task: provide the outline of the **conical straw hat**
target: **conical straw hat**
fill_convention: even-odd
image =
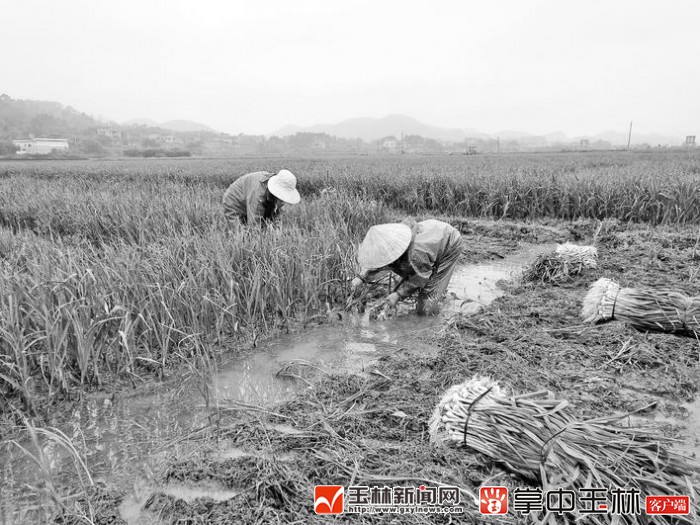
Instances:
[[[268,188],[272,195],[285,202],[291,204],[296,204],[300,202],[301,198],[299,193],[296,189],[297,178],[289,171],[284,169],[268,179]]]
[[[397,260],[406,250],[409,246],[412,238],[412,231],[410,227],[405,224],[393,223],[387,224],[375,225],[369,229],[358,251],[358,261],[362,268],[371,270],[383,267]]]

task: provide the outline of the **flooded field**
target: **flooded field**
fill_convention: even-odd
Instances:
[[[383,321],[370,321],[366,315],[345,316],[343,322],[308,330],[300,334],[274,341],[265,348],[252,351],[250,355],[227,366],[219,372],[212,382],[217,399],[264,405],[284,401],[301,388],[308,386],[306,376],[322,373],[371,373],[373,364],[382,353],[400,350],[402,345],[417,345],[453,315],[468,315],[488,306],[505,292],[497,283],[518,278],[524,265],[532,261],[536,255],[553,249],[553,245],[525,245],[515,253],[494,262],[462,265],[456,269],[448,288],[448,295],[439,317],[418,317],[405,305],[400,308],[396,317]],[[426,352],[432,351],[426,346]]]
[[[646,165],[616,158],[630,178],[619,187],[615,176],[600,177],[594,162],[583,175],[576,166],[539,172],[537,182],[504,196],[518,175],[497,187],[463,178],[461,163],[432,186],[410,161],[412,184],[388,176],[380,185],[369,175],[361,181],[339,163],[338,192],[318,193],[328,182],[325,167],[305,190],[314,195],[265,232],[226,232],[218,207],[229,166],[221,167],[216,178],[170,171],[146,177],[137,192],[126,181],[143,177],[135,163],[121,176],[104,167],[95,179],[58,179],[51,170],[7,177],[8,185],[25,193],[6,201],[8,212],[2,231],[3,339],[0,390],[2,482],[0,486],[0,523],[113,523],[117,524],[238,523],[326,523],[312,511],[314,485],[455,485],[464,499],[466,522],[481,522],[472,498],[481,483],[495,481],[514,488],[540,475],[519,476],[500,461],[464,448],[437,448],[429,439],[428,421],[444,391],[477,375],[491,377],[510,395],[547,391],[581,421],[611,415],[659,440],[660,458],[686,456],[679,476],[698,488],[698,344],[691,338],[637,331],[617,321],[593,327],[582,322],[581,303],[592,283],[604,276],[624,286],[668,287],[693,296],[700,295],[697,228],[678,221],[677,209],[651,195],[642,207],[627,190],[639,167],[659,171],[668,164]],[[376,321],[343,312],[348,277],[354,270],[357,244],[371,224],[435,215],[461,231],[465,243],[464,262],[455,270],[440,317],[417,318],[411,300],[400,303],[395,316]],[[522,267],[565,241],[598,247],[599,267],[559,282],[521,281]],[[86,205],[65,210],[45,201],[65,186],[70,194],[84,194]],[[611,196],[604,204],[593,197],[570,201],[571,186],[580,175],[593,184],[579,189]],[[677,165],[690,178],[696,167],[687,158]],[[360,516],[357,523],[377,523],[371,516]],[[34,218],[33,209],[48,210]]]
[[[197,457],[206,449],[205,457],[215,465],[254,461],[267,455],[225,432],[212,442],[222,421],[240,411],[261,414],[265,419],[300,396],[313,395],[318,384],[340,377],[355,377],[363,381],[395,381],[398,370],[386,367],[387,361],[413,359],[422,362],[443,359],[445,344],[436,342],[444,337],[446,326],[471,322],[489,311],[493,301],[522,286],[518,281],[523,268],[541,253],[551,252],[555,245],[522,243],[487,261],[464,264],[455,271],[442,312],[438,317],[415,317],[410,304],[400,307],[396,316],[384,321],[371,321],[365,316],[351,316],[269,341],[231,360],[221,360],[213,377],[192,376],[189,380],[157,385],[125,396],[91,396],[67,414],[63,414],[50,423],[70,437],[94,480],[121,493],[115,512],[128,524],[155,523],[155,508],[177,501],[196,507],[202,498],[219,506],[244,496],[242,492],[214,476],[192,483],[186,475],[163,480],[157,473],[175,457]],[[58,486],[75,484],[75,476],[87,477],[71,453],[55,441],[47,440],[41,451],[42,463],[33,462],[15,446],[6,443],[2,455],[13,486],[3,488],[6,514],[13,508],[29,509],[41,504],[42,488],[32,481],[47,477]],[[678,437],[673,449],[693,461],[700,457],[700,401],[683,404],[663,401],[643,414],[628,417],[628,424],[652,426]],[[302,429],[285,419],[259,423],[266,434],[282,441],[315,439],[317,432]],[[620,389],[638,409],[641,399],[651,400],[653,395]],[[294,449],[274,454],[282,463],[297,461]],[[397,407],[392,414],[400,420],[411,417],[409,409]],[[19,444],[32,451],[32,440],[20,440]]]
[[[150,390],[119,397],[117,401],[107,397],[94,397],[83,402],[64,419],[64,415],[50,423],[77,443],[93,477],[107,483],[147,483],[149,470],[162,461],[162,452],[210,424],[217,411],[239,406],[273,407],[312,387],[321,375],[350,374],[366,377],[378,373],[377,362],[380,357],[408,350],[426,357],[435,355],[438,349],[427,342],[451,317],[470,315],[488,306],[505,292],[499,282],[517,280],[523,268],[539,254],[554,249],[552,244],[535,245],[524,244],[513,253],[488,263],[468,264],[457,267],[451,282],[443,309],[438,317],[416,317],[409,306],[402,307],[396,317],[383,321],[371,321],[364,315],[345,316],[344,320],[273,340],[233,360],[220,364],[217,372],[202,385],[193,380],[175,385],[154,386]],[[3,455],[19,486],[38,476],[37,466],[15,448],[7,446]],[[44,450],[50,466],[50,471],[58,483],[75,470],[70,452],[52,442]],[[181,499],[194,499],[206,493],[212,499],[232,494],[215,487],[189,489],[183,485],[166,485],[161,491]],[[132,519],[135,512],[126,502],[122,515],[126,519]],[[222,457],[235,457],[243,451],[220,449]],[[31,450],[31,442],[23,441],[21,445]]]

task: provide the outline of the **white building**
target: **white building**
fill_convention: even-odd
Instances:
[[[48,154],[55,150],[60,151],[69,149],[69,144],[67,139],[35,138],[33,139],[27,139],[13,140],[14,145],[18,148],[17,154]]]
[[[398,149],[398,140],[393,137],[388,137],[383,140],[381,144],[383,148],[392,151]]]

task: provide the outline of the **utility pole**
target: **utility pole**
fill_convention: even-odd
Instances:
[[[631,149],[630,148],[631,139],[632,127],[632,122],[631,120],[630,125],[628,137],[627,150]]]
[[[500,153],[500,137],[497,137],[497,153]]]

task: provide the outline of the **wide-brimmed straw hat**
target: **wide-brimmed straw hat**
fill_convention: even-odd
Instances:
[[[283,169],[273,176],[268,181],[268,188],[271,194],[283,201],[290,204],[298,204],[302,198],[296,188],[297,179],[290,171]]]
[[[407,224],[391,223],[372,226],[368,231],[358,251],[358,261],[362,268],[371,270],[383,267],[395,261],[404,253],[411,243],[412,235],[412,230]]]

